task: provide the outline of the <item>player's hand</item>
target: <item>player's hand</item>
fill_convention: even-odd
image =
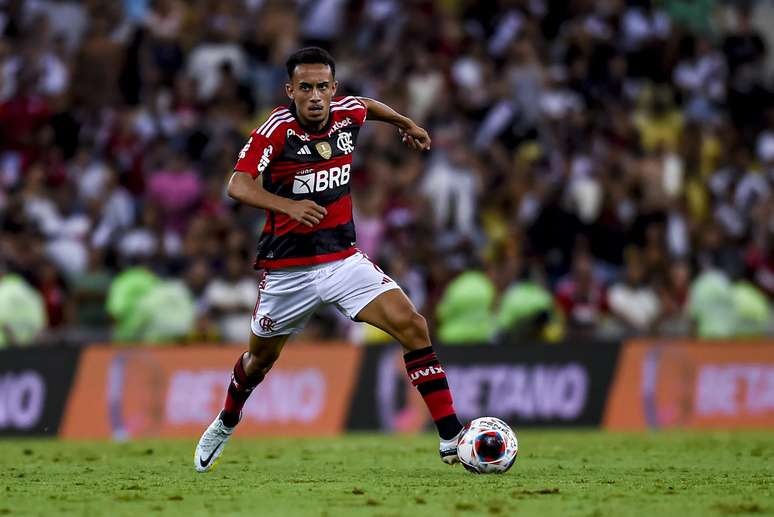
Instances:
[[[309,227],[314,227],[320,223],[327,213],[327,210],[310,199],[295,201],[291,201],[285,211],[289,217],[296,221]]]
[[[409,147],[416,150],[430,150],[431,140],[426,130],[415,124],[407,129],[399,129],[399,133],[401,136],[402,142]]]

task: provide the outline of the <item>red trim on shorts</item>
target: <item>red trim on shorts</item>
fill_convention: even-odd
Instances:
[[[313,256],[270,260],[259,260],[256,264],[255,268],[269,270],[287,267],[304,266],[321,264],[346,258],[357,253],[357,249],[351,246],[350,248],[337,252]]]
[[[257,314],[260,305],[261,297],[261,291],[265,289],[267,281],[268,281],[267,276],[265,271],[260,273],[258,283],[258,292],[256,302],[253,310],[252,317],[255,318]]]

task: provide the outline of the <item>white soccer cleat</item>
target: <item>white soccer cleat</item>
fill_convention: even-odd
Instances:
[[[439,452],[442,462],[452,465],[459,462],[458,454],[457,450],[459,438],[463,435],[463,430],[459,430],[461,431],[454,437],[448,440],[440,440]]]
[[[219,414],[205,431],[198,443],[195,451],[194,464],[196,471],[201,472],[206,472],[212,470],[216,464],[225,446],[235,429],[235,427],[227,427],[222,421]]]

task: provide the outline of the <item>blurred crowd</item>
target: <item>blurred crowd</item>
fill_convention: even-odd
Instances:
[[[352,176],[359,246],[393,276],[427,317],[435,337],[450,343],[536,339],[551,341],[636,335],[757,336],[774,330],[770,302],[774,289],[774,83],[765,25],[774,23],[772,4],[697,0],[504,0],[481,2],[461,0],[0,0],[0,346],[38,341],[245,341],[258,286],[252,258],[264,214],[234,203],[223,194],[237,155],[248,135],[276,105],[284,103],[285,57],[302,46],[319,45],[334,53],[340,92],[377,98],[404,112],[432,133],[433,150],[420,155],[402,147],[393,127],[371,122],[360,135]],[[306,331],[309,338],[345,337],[366,342],[383,338],[323,310]]]

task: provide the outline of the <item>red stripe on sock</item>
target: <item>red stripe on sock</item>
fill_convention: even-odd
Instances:
[[[234,367],[231,381],[228,388],[224,403],[224,412],[234,415],[239,415],[244,405],[252,390],[260,381],[254,383],[247,375],[244,369],[242,358],[243,354],[241,354]]]
[[[431,353],[419,358],[406,362],[406,368],[409,369],[432,360],[437,362],[437,358],[435,353],[431,351]]]
[[[454,410],[452,395],[446,380],[446,374],[431,346],[423,350],[410,352],[404,355],[404,360],[406,364],[406,370],[413,385],[417,387],[438,429],[441,436],[451,437],[458,433],[461,426]],[[422,353],[417,358],[417,352]]]
[[[436,421],[444,417],[455,414],[452,398],[450,390],[447,389],[431,393],[425,396],[424,400],[431,414],[433,420]]]
[[[241,411],[246,401],[246,397],[244,400],[237,400],[232,394],[230,390],[228,390],[226,396],[224,403],[224,411],[229,414],[238,415]]]
[[[247,384],[247,375],[244,369],[243,362],[243,353],[239,358],[235,365],[233,372],[234,377],[239,384]]]

